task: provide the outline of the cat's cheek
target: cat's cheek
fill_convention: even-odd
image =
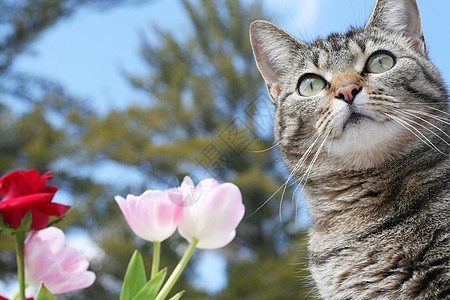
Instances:
[[[282,140],[282,128],[283,124],[281,123],[280,116],[278,112],[276,112],[274,118],[274,125],[273,129],[274,137],[276,141],[277,142]]]
[[[345,121],[350,117],[351,112],[347,104],[343,101],[335,99],[328,100],[328,105],[322,109],[322,113],[316,122],[315,126],[319,133],[327,136],[332,139],[337,138],[343,134],[344,125]]]
[[[292,110],[289,114],[284,111],[277,110],[274,121],[274,135],[276,140],[281,142],[281,146],[287,146],[291,147],[293,146],[291,142],[292,139],[295,139],[296,136],[300,135],[302,130],[303,131],[301,118],[300,118],[295,110]]]

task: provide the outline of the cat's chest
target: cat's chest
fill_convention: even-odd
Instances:
[[[327,166],[319,167],[315,171],[318,175],[312,174],[304,187],[304,194],[308,201],[310,208],[310,212],[315,222],[322,222],[326,221],[328,227],[332,227],[334,223],[346,227],[358,226],[349,224],[353,221],[357,222],[362,218],[368,221],[372,218],[382,214],[387,205],[395,204],[394,200],[399,197],[403,197],[403,193],[405,182],[404,178],[398,178],[395,172],[385,171],[370,171],[352,172],[338,171],[326,173]]]
[[[342,236],[338,239],[330,235],[315,231],[314,227],[310,230],[309,251],[309,267],[323,299],[433,299],[424,296],[429,292],[429,287],[424,286],[425,274],[434,274],[437,270],[445,279],[445,264],[438,267],[432,262],[442,262],[444,252],[448,250],[448,229],[434,220],[436,213],[422,213],[416,214],[407,214],[395,221],[384,223],[363,235],[355,236]]]
[[[323,299],[416,299],[415,293],[423,290],[426,294],[428,288],[418,288],[423,282],[421,275],[433,272],[430,268],[435,268],[429,262],[437,257],[442,260],[442,254],[448,251],[448,225],[439,220],[450,218],[448,210],[448,192],[449,188],[448,163],[445,161],[428,168],[411,165],[411,169],[404,167],[383,171],[384,176],[373,174],[356,174],[346,177],[344,173],[337,173],[328,178],[329,184],[322,178],[313,176],[305,190],[313,220],[309,240],[309,261],[310,269]],[[422,172],[413,172],[419,168]]]
[[[310,270],[323,299],[400,299],[400,293],[397,288],[411,275],[411,262],[407,257],[403,248],[399,245],[394,243],[387,248],[377,243],[363,245],[359,243],[351,243],[337,248],[333,248],[326,251],[316,252],[311,250],[310,255]],[[385,240],[386,243],[391,241]]]

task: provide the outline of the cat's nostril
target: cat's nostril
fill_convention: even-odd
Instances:
[[[353,89],[352,92],[353,97],[357,97],[356,96],[361,90],[361,88],[357,89]]]

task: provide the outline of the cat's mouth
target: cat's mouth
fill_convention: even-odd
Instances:
[[[369,120],[374,121],[372,118],[362,114],[356,112],[352,112],[346,121],[345,121],[343,129],[345,130],[346,128],[350,126],[359,125],[361,122]]]

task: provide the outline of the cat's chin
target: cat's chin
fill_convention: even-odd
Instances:
[[[402,146],[401,131],[397,124],[390,122],[379,122],[367,117],[356,115],[346,123],[340,135],[329,140],[325,145],[329,156],[340,163],[348,167],[356,169],[365,169],[377,167],[389,160],[397,154],[402,151]]]

